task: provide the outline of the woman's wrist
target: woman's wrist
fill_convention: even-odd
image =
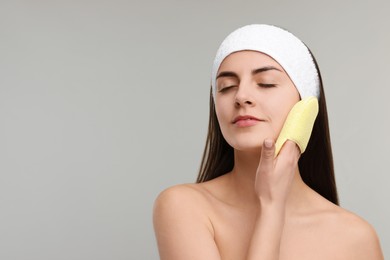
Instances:
[[[285,214],[285,203],[262,203],[261,205],[260,203],[260,208],[258,217],[264,218],[268,218],[272,219],[276,221],[278,220],[282,222],[284,222]]]

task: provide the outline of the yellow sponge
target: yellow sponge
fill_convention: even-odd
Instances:
[[[296,103],[289,113],[283,127],[275,144],[275,156],[277,156],[281,148],[287,139],[296,142],[302,154],[305,150],[309,141],[315,120],[318,113],[318,102],[317,97],[311,96],[303,99]]]

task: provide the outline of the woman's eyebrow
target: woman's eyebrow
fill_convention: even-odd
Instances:
[[[252,75],[266,71],[272,70],[276,70],[280,72],[281,72],[283,71],[275,67],[271,66],[266,66],[264,67],[260,67],[262,68],[255,69],[252,71]]]
[[[267,66],[263,67],[252,70],[252,75],[256,75],[255,74],[271,70],[276,70],[282,72],[281,70],[275,67],[271,66]],[[217,79],[221,77],[234,77],[238,78],[238,76],[235,72],[229,71],[223,71],[219,73],[219,75],[215,78]]]

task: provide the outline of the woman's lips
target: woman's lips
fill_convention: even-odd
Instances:
[[[260,120],[260,119],[250,115],[240,115],[236,117],[235,117],[233,121],[231,122],[235,125],[239,127],[247,127],[255,125],[259,122],[264,120]]]

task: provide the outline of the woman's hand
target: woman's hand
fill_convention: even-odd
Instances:
[[[300,155],[300,151],[297,145],[293,141],[287,140],[283,146],[281,151],[275,159],[275,147],[273,139],[266,139],[263,144],[260,162],[257,171],[255,185],[256,192],[260,200],[261,206],[262,208],[266,206],[275,206],[284,208],[291,186],[295,174],[297,170],[298,162]]]

